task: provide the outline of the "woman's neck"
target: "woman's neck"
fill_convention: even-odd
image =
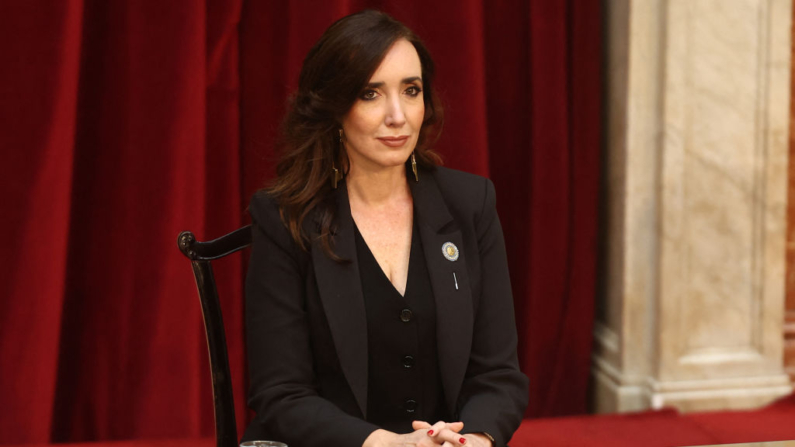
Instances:
[[[352,169],[346,177],[349,198],[369,206],[376,206],[389,204],[396,200],[401,201],[411,197],[407,182],[405,169],[402,165],[393,168],[371,171]]]

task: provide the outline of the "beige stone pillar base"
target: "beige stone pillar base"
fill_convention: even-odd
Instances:
[[[697,412],[734,409],[759,408],[780,397],[790,393],[791,388],[788,376],[783,374],[742,378],[696,380],[672,382],[658,382],[653,379],[638,377],[626,377],[608,363],[596,357],[593,372],[594,377],[595,411],[601,413],[630,412],[673,407],[683,412]]]

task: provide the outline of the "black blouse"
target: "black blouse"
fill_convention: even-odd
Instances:
[[[439,420],[449,420],[444,397],[438,363],[436,335],[436,311],[433,292],[423,253],[419,230],[415,221],[412,236],[408,275],[405,295],[401,296],[383,272],[357,228],[355,228],[356,249],[367,318],[368,352],[368,409],[367,420],[385,429],[398,433],[412,432],[411,421],[422,420],[432,424]]]

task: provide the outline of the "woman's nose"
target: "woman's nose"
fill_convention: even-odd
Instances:
[[[401,127],[405,122],[405,117],[402,105],[399,97],[392,99],[388,102],[385,120],[385,125],[392,127]]]

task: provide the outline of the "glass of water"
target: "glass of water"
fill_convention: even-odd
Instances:
[[[280,442],[263,440],[257,440],[253,441],[247,441],[240,444],[240,447],[289,447],[285,444]]]

